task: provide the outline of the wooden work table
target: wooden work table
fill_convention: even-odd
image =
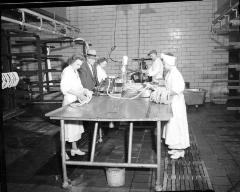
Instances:
[[[63,179],[63,187],[68,187],[68,180],[66,168],[66,165],[98,166],[111,167],[130,167],[153,168],[157,168],[156,191],[161,191],[162,189],[160,182],[160,178],[161,146],[161,121],[168,121],[172,115],[172,111],[170,105],[157,104],[149,101],[149,98],[139,98],[131,100],[129,99],[118,99],[112,98],[108,96],[95,96],[89,103],[77,107],[69,105],[60,108],[50,112],[45,115],[52,119],[56,119],[61,120],[61,145],[62,157]],[[116,121],[116,122],[125,121],[130,123],[129,129],[128,150],[128,161],[124,163],[94,162],[94,157],[96,142],[98,127],[98,121],[107,121],[111,122]],[[66,160],[65,155],[65,145],[64,120],[73,120],[94,121],[95,123],[90,160],[91,161],[74,161]],[[153,121],[157,122],[157,160],[156,164],[147,164],[131,163],[132,144],[133,128],[133,122],[137,121]]]

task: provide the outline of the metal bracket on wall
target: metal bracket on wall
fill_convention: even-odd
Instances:
[[[62,36],[75,38],[79,37],[80,31],[78,28],[64,23],[44,15],[28,9],[22,8],[20,8],[16,10],[21,13],[22,16],[21,20],[20,18],[19,20],[4,16],[1,16],[1,20],[3,20],[9,22],[36,29],[40,31],[44,31],[49,33],[56,34]],[[32,20],[33,17],[35,21],[30,21]]]

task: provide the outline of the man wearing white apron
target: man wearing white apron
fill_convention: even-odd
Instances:
[[[152,82],[156,83],[158,84],[160,80],[164,79],[163,78],[163,66],[162,62],[158,56],[157,58],[157,51],[155,50],[151,50],[148,54],[148,56],[152,59],[152,63],[151,67],[147,70],[142,70],[145,74],[146,72],[148,76],[152,77]]]
[[[170,154],[172,159],[177,159],[184,156],[185,152],[184,150],[190,146],[189,135],[188,125],[185,100],[183,93],[185,87],[185,83],[183,77],[179,71],[176,67],[176,58],[171,54],[163,54],[162,52],[161,57],[164,66],[167,72],[165,79],[166,87],[169,93],[169,97],[170,103],[172,109],[173,115],[166,125],[164,126],[163,135],[165,142],[169,149],[168,153]]]

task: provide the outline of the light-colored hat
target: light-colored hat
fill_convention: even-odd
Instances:
[[[92,56],[96,57],[96,50],[92,50],[94,49],[90,50],[92,49],[88,50],[87,54],[88,56]]]
[[[167,64],[171,66],[175,66],[176,61],[176,57],[172,56],[162,53],[161,52],[160,58]]]

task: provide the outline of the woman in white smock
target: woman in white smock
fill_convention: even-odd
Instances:
[[[82,55],[73,55],[69,60],[69,64],[63,71],[61,75],[61,80],[60,87],[62,94],[63,92],[64,97],[62,105],[64,106],[76,101],[77,100],[84,101],[90,99],[92,96],[92,92],[87,89],[83,88],[80,78],[77,71],[81,66],[85,59]],[[72,144],[71,154],[72,156],[77,155],[83,155],[86,153],[78,149],[76,142],[80,139],[83,132],[84,132],[83,123],[80,121],[76,121],[66,120],[64,125],[65,131],[65,141],[71,142]],[[66,154],[66,158],[68,159],[69,158]]]
[[[170,154],[172,159],[177,159],[184,156],[185,152],[184,150],[190,146],[189,135],[187,116],[186,107],[183,91],[184,91],[185,85],[184,79],[179,71],[176,67],[176,58],[171,53],[167,54],[162,53],[161,56],[164,66],[167,72],[165,79],[166,87],[168,91],[169,95],[169,101],[172,109],[173,115],[166,125],[164,126],[163,135],[165,142],[169,149],[168,153]]]

